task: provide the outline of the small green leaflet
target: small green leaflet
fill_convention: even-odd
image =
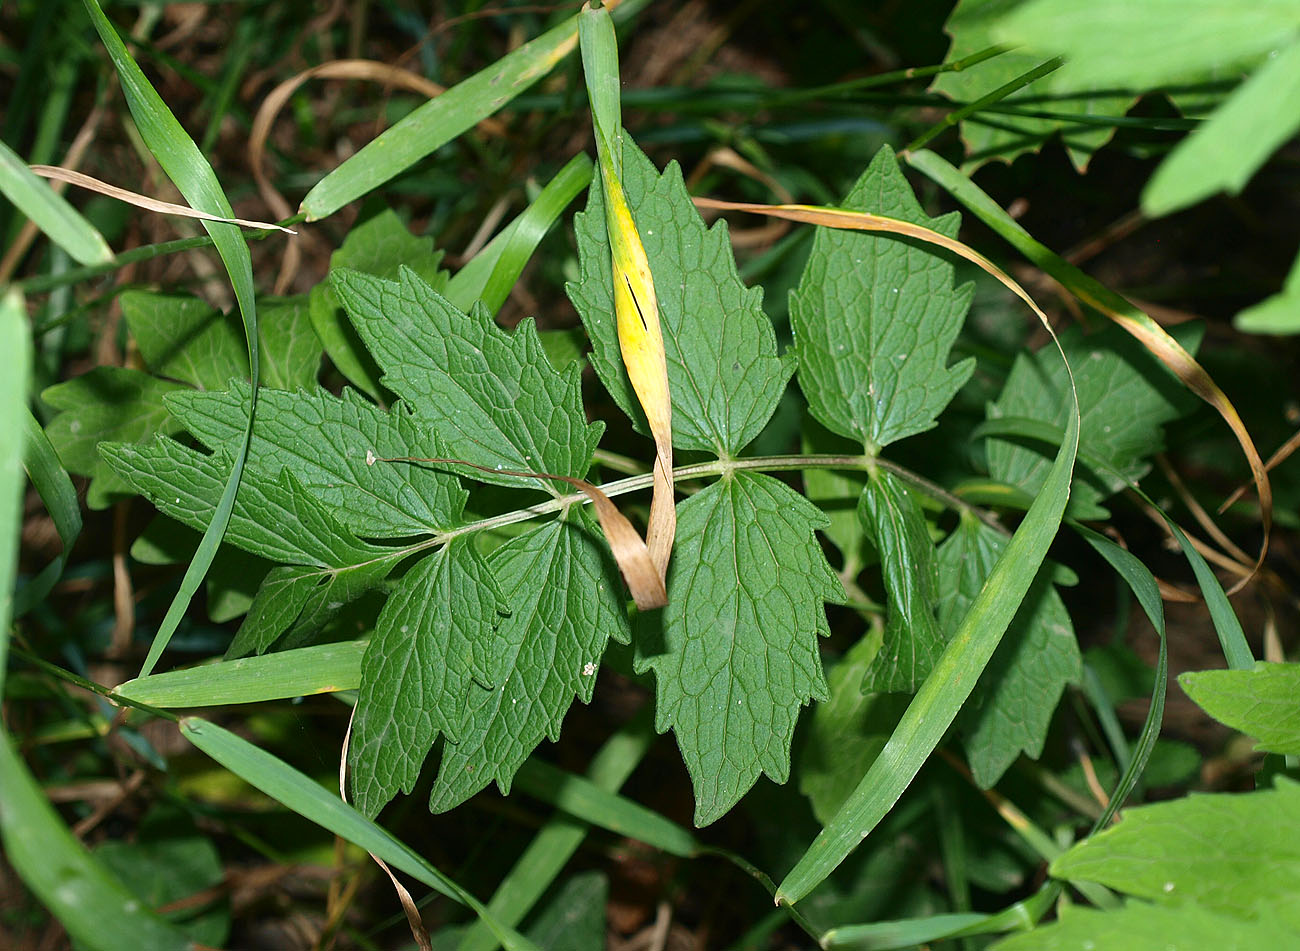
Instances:
[[[200,298],[189,295],[167,295],[144,291],[126,291],[120,298],[123,317],[146,365],[157,375],[190,384],[201,389],[221,389],[231,378],[248,376],[248,360],[241,329],[238,324]]]
[[[656,729],[673,729],[695,788],[695,824],[706,825],[727,812],[763,773],[782,783],[789,773],[790,744],[800,707],[810,699],[827,700],[828,690],[818,652],[818,636],[829,633],[823,602],[843,603],[843,590],[813,534],[828,522],[816,507],[782,483],[766,475],[737,472],[714,483],[679,505],[677,541],[668,579],[669,604],[660,611],[640,616],[636,644],[638,672],[654,669],[657,686]]]
[[[977,113],[961,122],[961,136],[967,152],[967,171],[992,159],[1009,162],[1022,152],[1039,150],[1047,139],[1059,131],[1075,168],[1085,169],[1092,154],[1114,136],[1114,126],[1072,121],[1073,117],[1123,116],[1137,98],[1131,93],[1115,93],[1116,84],[1107,83],[1082,86],[1070,81],[1069,64],[1031,83],[1002,101],[998,113]],[[961,71],[940,74],[929,88],[958,102],[972,102],[1033,69],[1053,54],[1019,49],[1006,52]],[[946,60],[962,58],[1002,41],[995,33],[1005,15],[1017,5],[1007,0],[960,0],[949,16],[944,29],[953,38]],[[1018,114],[1017,108],[1023,112],[1051,112],[1055,118]],[[1089,6],[1066,0],[1079,10]]]
[[[673,444],[677,449],[702,450],[724,457],[735,455],[756,437],[770,418],[794,368],[793,356],[777,357],[775,332],[761,305],[762,289],[745,287],[738,276],[724,221],[708,229],[692,204],[676,162],[660,175],[646,156],[625,136],[623,185],[651,266],[659,307],[673,408]],[[586,211],[574,216],[582,277],[566,287],[593,343],[591,362],[604,385],[641,433],[649,432],[621,360],[613,314],[611,260],[600,188],[592,188]]]
[[[954,269],[948,255],[893,236],[824,228],[818,230],[800,284],[790,295],[790,315],[799,362],[799,381],[813,415],[829,429],[873,450],[933,427],[940,413],[974,371],[973,358],[948,367],[948,355],[973,296],[973,284],[952,287]],[[841,207],[906,220],[955,238],[961,217],[956,213],[933,219],[923,213],[890,148],[882,148],[842,203]]]
[[[1086,337],[1074,326],[1059,336],[1074,374],[1080,410],[1080,469],[1074,481],[1068,513],[1077,519],[1098,519],[1108,515],[1099,502],[1131,481],[1137,482],[1150,468],[1147,458],[1162,449],[1162,425],[1184,413],[1194,403],[1191,395],[1133,338],[1115,326]],[[999,399],[987,408],[990,421],[1010,417],[1044,421],[1063,428],[1069,399],[1065,370],[1053,348],[1045,347],[1034,355],[1018,355]],[[987,441],[989,474],[1034,495],[1041,485],[1051,461],[1040,442],[1014,442],[1004,436]],[[1192,353],[1200,339],[1200,326],[1179,325],[1172,334]],[[1086,468],[1088,458],[1100,460],[1124,477],[1095,473]]]
[[[604,427],[602,423],[587,423],[581,401],[581,367],[574,363],[558,374],[548,364],[533,321],[525,321],[511,334],[498,327],[480,304],[470,316],[462,313],[411,270],[403,268],[396,283],[349,271],[334,272],[335,288],[360,336],[384,372],[382,382],[405,401],[431,436],[439,456],[464,460],[488,468],[543,472],[582,478]],[[504,485],[559,491],[548,481],[469,470],[472,478]]]
[[[862,692],[913,693],[928,676],[947,641],[933,611],[937,598],[937,577],[934,564],[934,551],[924,515],[914,494],[893,473],[877,467],[873,472],[859,500],[858,515],[879,553],[889,605],[883,645],[863,679]]]
[[[1059,878],[1097,882],[1131,895],[1176,908],[1198,907],[1233,918],[1278,923],[1291,931],[1293,940],[1281,946],[1293,946],[1300,938],[1300,906],[1295,902],[1296,884],[1300,879],[1300,784],[1279,775],[1275,788],[1244,794],[1191,794],[1180,800],[1126,809],[1120,824],[1084,840],[1053,861],[1049,872]]]
[[[1288,755],[1300,755],[1300,664],[1268,663],[1258,662],[1252,670],[1212,670],[1182,673],[1177,680],[1183,690],[1212,717],[1257,740],[1257,749]]]
[[[991,788],[1022,751],[1036,760],[1042,752],[1051,719],[1066,685],[1079,682],[1082,674],[1081,657],[1068,612],[1050,581],[1051,568],[1041,569],[958,719],[969,765],[980,788]],[[956,629],[1007,544],[1006,538],[971,515],[964,515],[959,525],[938,549],[939,590],[945,593],[938,610],[939,623],[947,638]]]
[[[353,726],[355,738],[349,748],[354,806],[372,819],[398,789],[409,794],[439,732],[453,743],[460,738],[462,725],[471,714],[466,702],[473,683],[490,687],[489,660],[499,647],[493,632],[509,611],[493,576],[467,537],[458,539],[419,561],[389,594],[363,662],[362,683]]]
[[[558,739],[563,719],[575,696],[590,702],[601,657],[609,637],[626,644],[630,635],[622,588],[613,562],[585,510],[574,507],[569,514],[506,542],[490,554],[487,562],[498,585],[508,593],[509,616],[501,618],[490,647],[488,681],[496,687],[472,686],[464,708],[464,725],[459,741],[444,743],[442,760],[431,798],[431,809],[441,812],[454,807],[494,780],[505,794],[515,773],[542,738]]]

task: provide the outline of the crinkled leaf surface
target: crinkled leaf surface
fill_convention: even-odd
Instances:
[[[538,527],[503,544],[488,556],[488,565],[505,596],[510,616],[501,618],[490,651],[487,680],[495,687],[471,686],[458,741],[445,743],[440,768],[431,797],[431,808],[441,812],[454,807],[494,780],[507,793],[515,772],[543,738],[558,739],[563,719],[575,696],[589,703],[606,643],[610,636],[625,643],[630,636],[621,583],[608,552],[585,511],[574,509],[569,516]]]
[[[1255,921],[1245,921],[1195,905],[1168,907],[1133,901],[1118,909],[1103,912],[1089,908],[1063,906],[1059,921],[1005,939],[993,946],[993,951],[1079,951],[1090,948],[1123,951],[1236,951],[1255,951],[1266,948],[1292,947],[1300,937],[1275,916],[1264,916]]]
[[[180,425],[171,418],[163,403],[164,395],[186,389],[181,384],[165,381],[133,369],[114,367],[97,367],[80,376],[47,388],[41,397],[60,412],[47,424],[46,433],[64,465],[70,472],[92,478],[86,501],[91,509],[102,509],[131,491],[130,486],[108,467],[96,448],[101,441],[142,442],[156,434],[172,434],[179,431]]]
[[[1252,670],[1213,670],[1182,673],[1177,680],[1183,690],[1212,717],[1258,740],[1257,749],[1280,754],[1300,755],[1300,664],[1261,663]]]
[[[382,382],[406,401],[434,442],[439,456],[466,460],[481,466],[583,477],[604,425],[586,422],[581,402],[579,365],[571,364],[559,374],[547,362],[533,321],[524,321],[512,334],[498,327],[480,305],[466,316],[412,271],[403,269],[397,282],[388,281],[351,271],[334,272],[335,287],[354,325],[384,373]],[[474,479],[559,492],[550,482],[473,471]]]
[[[466,538],[460,538],[417,562],[389,595],[363,660],[362,681],[349,753],[355,806],[371,818],[399,791],[410,793],[424,760],[439,733],[456,743],[471,712],[466,701],[473,683],[490,686],[489,663],[498,648],[495,631],[508,612],[491,572]]]
[[[695,787],[695,822],[702,826],[722,816],[764,772],[779,783],[788,777],[791,739],[799,710],[810,698],[827,699],[828,689],[818,652],[818,636],[829,633],[823,602],[843,602],[843,590],[813,534],[827,523],[825,516],[804,498],[770,476],[737,472],[707,487],[679,505],[677,541],[668,579],[669,603],[663,610],[641,616],[636,644],[638,672],[654,669],[657,686],[657,730],[673,730]]]
[[[793,370],[793,359],[777,355],[775,332],[763,309],[761,288],[746,288],[737,273],[724,221],[707,228],[692,204],[675,161],[661,175],[638,148],[625,138],[623,185],[651,266],[659,307],[673,408],[673,444],[680,449],[704,450],[722,456],[734,455],[755,438],[770,418]],[[566,288],[592,340],[591,362],[605,387],[642,433],[649,431],[621,360],[613,312],[611,263],[601,190],[592,188],[586,211],[574,217],[582,276]]]
[[[957,721],[974,779],[983,788],[991,788],[1022,751],[1034,759],[1041,754],[1053,713],[1067,684],[1079,682],[1082,662],[1070,618],[1062,600],[1050,582],[1050,568],[1041,570]],[[968,515],[939,548],[937,560],[941,598],[938,611],[940,627],[949,635],[957,628],[1006,545],[1006,538],[989,526]]]
[[[888,597],[888,611],[883,644],[860,685],[863,692],[913,693],[929,674],[947,641],[934,613],[937,598],[934,550],[923,513],[913,492],[890,471],[876,468],[861,495],[858,510],[859,517],[879,552],[884,584]]]
[[[1074,375],[1080,410],[1080,458],[1084,463],[1074,480],[1068,512],[1081,520],[1106,517],[1099,501],[1149,471],[1148,458],[1163,447],[1163,424],[1181,415],[1191,404],[1190,394],[1134,338],[1114,327],[1086,337],[1074,326],[1059,336]],[[1032,355],[1018,355],[1000,397],[988,409],[989,419],[1012,417],[1044,421],[1063,428],[1068,410],[1068,379],[1055,348],[1048,346]],[[1050,448],[1034,442],[1024,444],[995,436],[986,443],[990,475],[1036,495],[1050,465]],[[1193,353],[1202,329],[1183,325],[1171,333]],[[1084,467],[1089,458],[1103,461],[1124,478],[1094,472]]]
[[[418,464],[372,460],[404,457],[425,458],[437,455],[428,428],[416,421],[402,403],[386,412],[347,388],[341,398],[316,388],[294,393],[264,388],[260,394],[249,455],[249,467],[270,474],[285,468],[344,525],[360,536],[391,538],[436,533],[460,524],[466,493],[454,477]],[[183,392],[174,395],[168,405],[189,431],[209,447],[233,452],[243,434],[250,394],[248,385],[236,382],[230,391],[213,393]]]
[[[874,450],[934,426],[937,417],[974,370],[973,358],[948,367],[949,352],[971,302],[973,284],[953,288],[954,269],[949,256],[916,242],[889,235],[819,228],[799,286],[790,294],[790,316],[799,363],[799,381],[813,415],[829,429]],[[930,219],[921,209],[890,148],[882,148],[842,203],[842,207],[910,221],[955,238],[961,217],[956,213]]]
[[[1077,844],[1051,863],[1050,872],[1056,877],[1097,882],[1126,893],[1172,907],[1198,905],[1215,912],[1248,920],[1275,914],[1300,936],[1300,905],[1294,900],[1300,876],[1300,783],[1279,776],[1276,788],[1241,794],[1190,794],[1183,799],[1127,809],[1120,823]]]
[[[1022,88],[999,103],[999,111],[979,112],[961,122],[961,137],[966,148],[968,170],[994,158],[1009,162],[1023,152],[1039,150],[1047,139],[1059,132],[1077,169],[1085,169],[1092,154],[1112,138],[1114,126],[1078,121],[1097,116],[1123,116],[1136,100],[1135,94],[1101,83],[1072,80],[1070,63]],[[1006,52],[961,71],[939,74],[929,88],[961,103],[974,101],[1035,68],[1057,52],[1019,49]],[[967,56],[1001,42],[999,31],[1005,18],[1019,6],[1019,0],[960,0],[945,23],[945,31],[953,38],[947,57],[948,61]],[[1080,11],[1095,4],[1073,3]],[[1050,118],[1022,113],[1051,113]],[[1167,38],[1167,29],[1160,28],[1160,38]]]

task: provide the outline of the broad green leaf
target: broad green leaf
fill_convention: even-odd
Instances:
[[[814,814],[820,823],[828,823],[879,754],[906,705],[906,697],[883,694],[864,695],[861,689],[864,677],[879,647],[877,639],[867,636],[860,639],[828,673],[830,700],[816,705],[807,720],[802,736],[797,773],[800,791],[808,797]]]
[[[1141,91],[1167,84],[1196,80],[1208,70],[1247,66],[1300,34],[1300,20],[1294,0],[1141,0],[1091,0],[1085,4],[1069,0],[1029,0],[1002,19],[992,35],[995,41],[1030,46],[1037,52],[1066,55],[1068,62],[1060,74],[1074,89],[1092,85]]]
[[[1189,206],[1220,191],[1237,195],[1260,167],[1300,126],[1300,42],[1293,42],[1274,57],[1270,58],[1206,121],[1195,129],[1159,166],[1142,192],[1142,211],[1152,218]]]
[[[883,643],[860,685],[863,692],[914,693],[932,669],[946,642],[934,612],[938,600],[934,550],[923,513],[913,492],[895,474],[878,467],[872,473],[859,501],[858,516],[878,550],[888,602],[888,610]]]
[[[237,659],[175,670],[126,681],[115,692],[129,699],[155,707],[192,707],[249,703],[355,689],[359,687],[362,657],[367,645],[366,641],[349,641],[301,648],[268,656]]]
[[[130,290],[119,296],[124,319],[145,363],[157,375],[209,390],[224,388],[232,378],[247,378],[248,362],[237,324],[200,298],[190,295],[161,294],[148,291]],[[246,429],[248,417],[246,413],[243,422]]]
[[[730,809],[764,772],[778,783],[788,777],[791,740],[799,710],[810,699],[826,700],[829,694],[819,655],[818,637],[829,633],[823,602],[842,603],[843,590],[815,538],[814,531],[826,525],[825,516],[801,496],[770,476],[737,471],[706,488],[679,505],[677,539],[668,579],[669,604],[660,611],[641,616],[636,644],[638,672],[655,671],[657,700],[656,729],[673,730],[694,785],[696,825],[710,824]]]
[[[350,229],[341,246],[330,258],[330,271],[347,268],[387,279],[397,279],[402,266],[409,267],[440,291],[447,285],[447,274],[438,269],[444,253],[434,250],[433,238],[413,236],[391,208],[384,210]],[[382,395],[378,382],[379,369],[365,349],[343,310],[333,287],[328,280],[313,287],[308,300],[308,315],[314,331],[336,368],[352,383],[376,399]]]
[[[401,404],[387,413],[347,388],[340,399],[319,388],[294,393],[265,389],[260,393],[248,465],[267,479],[286,468],[309,493],[329,508],[336,519],[359,536],[373,538],[424,535],[446,530],[460,524],[466,494],[454,477],[417,464],[379,460],[408,457],[427,458],[437,454],[427,430]],[[211,449],[231,451],[242,435],[242,423],[247,418],[249,395],[247,384],[235,383],[230,391],[215,393],[181,392],[166,404],[187,429]]]
[[[1102,84],[1084,85],[1068,81],[1067,66],[1035,81],[1001,101],[999,111],[977,113],[961,122],[961,135],[971,168],[995,158],[1008,162],[1026,151],[1037,151],[1051,137],[1059,132],[1076,168],[1085,169],[1092,154],[1114,136],[1113,126],[1089,124],[1086,120],[1094,116],[1123,116],[1135,100],[1132,94],[1119,94]],[[975,101],[1041,64],[1050,55],[1022,50],[1009,51],[957,72],[942,73],[929,88],[961,103]],[[1007,14],[1017,9],[1019,0],[961,0],[949,16],[944,29],[953,39],[946,58],[950,60],[973,54],[997,42],[996,33]],[[1023,113],[1052,113],[1047,117]]]
[[[311,326],[309,298],[301,295],[295,297],[262,301],[259,325],[262,349],[262,385],[272,388],[291,391],[301,388],[309,389],[315,386],[320,368],[323,345]]]
[[[954,269],[948,254],[889,235],[824,228],[818,230],[800,284],[790,295],[790,316],[799,363],[799,381],[813,415],[830,429],[873,451],[900,439],[932,428],[939,414],[974,371],[973,358],[948,367],[949,352],[969,308],[974,285],[953,286]],[[845,198],[841,207],[910,221],[955,238],[961,217],[954,213],[935,219],[924,214],[899,168],[892,149],[884,146]]]
[[[991,788],[1022,751],[1034,759],[1041,754],[1052,717],[1067,684],[1078,683],[1082,675],[1081,658],[1069,614],[1050,580],[1050,571],[1041,570],[958,719],[971,772],[981,788]],[[955,631],[1007,544],[1004,536],[973,517],[966,515],[938,551],[939,590],[943,592],[938,611],[941,628],[946,632]]]
[[[1061,334],[1061,343],[1073,368],[1081,415],[1080,458],[1095,458],[1115,472],[1082,471],[1076,479],[1070,502],[1070,514],[1077,518],[1102,518],[1107,513],[1099,504],[1103,498],[1140,479],[1150,468],[1148,458],[1162,448],[1162,424],[1178,417],[1192,405],[1189,393],[1134,338],[1113,327],[1086,337],[1075,327]],[[1068,379],[1054,348],[1048,347],[1033,355],[1019,354],[998,400],[988,407],[989,419],[1009,417],[1043,420],[1063,427],[1069,403]],[[988,469],[993,476],[1033,494],[1038,491],[1050,462],[1037,443],[1022,444],[1000,436],[987,441]],[[1199,339],[1200,328],[1174,329],[1181,342],[1194,345]]]
[[[609,637],[625,643],[630,636],[620,580],[587,512],[577,508],[565,519],[554,520],[506,542],[489,555],[487,564],[506,598],[509,616],[501,619],[490,648],[487,681],[496,687],[470,686],[459,742],[444,744],[441,765],[429,803],[438,813],[454,807],[494,780],[503,793],[508,793],[514,773],[544,738],[558,739],[562,722],[575,697],[590,702],[599,664]]]
[[[113,259],[113,254],[102,235],[64,198],[53,190],[50,183],[33,173],[27,163],[4,142],[0,142],[0,193],[54,242],[80,264],[91,265],[106,263]]]
[[[430,887],[472,909],[491,928],[508,951],[537,951],[536,946],[502,924],[480,902],[406,845],[311,778],[238,736],[201,718],[191,717],[181,721],[181,733],[193,744],[220,764],[264,793],[310,821],[355,844]],[[118,947],[136,947],[128,943]]]
[[[654,278],[672,398],[673,443],[676,448],[702,450],[722,456],[735,455],[756,437],[770,418],[795,366],[790,355],[778,357],[774,329],[761,307],[762,289],[745,287],[737,273],[724,221],[707,228],[692,204],[676,162],[660,175],[646,156],[624,136],[624,187]],[[592,340],[591,362],[603,384],[640,432],[650,432],[623,365],[615,328],[611,260],[601,188],[592,188],[586,210],[574,217],[582,276],[566,288]]]
[[[1127,894],[1176,908],[1200,906],[1210,911],[1247,920],[1274,914],[1300,937],[1300,906],[1294,901],[1296,884],[1300,879],[1300,784],[1279,776],[1276,788],[1241,794],[1190,794],[1183,799],[1126,809],[1119,824],[1082,841],[1053,861],[1049,870],[1054,877],[1102,883]]]
[[[56,450],[63,465],[71,472],[91,478],[86,501],[91,509],[103,509],[132,491],[129,485],[108,466],[97,450],[100,442],[142,442],[156,434],[174,434],[181,428],[165,409],[163,396],[184,390],[185,386],[159,379],[141,371],[116,367],[97,367],[80,376],[42,391],[42,399],[60,412],[47,423],[46,434]]]
[[[580,367],[571,364],[564,373],[556,373],[546,360],[533,320],[525,321],[512,333],[499,328],[479,305],[466,316],[410,270],[402,270],[400,282],[390,282],[349,271],[335,272],[335,286],[356,328],[384,372],[383,383],[404,399],[431,434],[438,456],[464,460],[489,468],[552,473],[581,478],[586,472],[604,424],[587,422],[581,401]],[[470,475],[479,480],[558,492],[550,481],[474,471]]]
[[[1212,670],[1182,673],[1178,679],[1183,690],[1212,717],[1257,740],[1257,749],[1280,754],[1300,755],[1300,664],[1261,663],[1251,670]]]
[[[992,951],[1077,951],[1094,947],[1098,951],[1171,951],[1256,951],[1267,948],[1284,948],[1293,945],[1300,936],[1274,916],[1267,916],[1255,921],[1244,921],[1236,917],[1220,914],[1198,905],[1166,907],[1134,901],[1117,910],[1105,911],[1079,907],[1064,907],[1058,921],[1019,935],[1007,938],[994,945]]]
[[[498,647],[496,630],[510,611],[488,568],[467,538],[460,538],[420,560],[397,584],[387,599],[365,657],[349,755],[354,802],[359,811],[372,817],[399,791],[410,794],[426,756],[439,733],[450,743],[458,742],[470,713],[467,702],[472,683],[491,689],[490,658]]]

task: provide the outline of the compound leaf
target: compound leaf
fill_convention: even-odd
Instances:
[[[755,438],[770,418],[794,368],[791,356],[778,357],[774,330],[762,307],[762,289],[745,287],[737,272],[724,221],[708,229],[692,204],[677,164],[672,162],[661,176],[647,157],[625,135],[623,149],[623,185],[651,267],[658,301],[673,408],[673,445],[680,449],[704,450],[722,456],[734,455]],[[574,216],[582,276],[566,287],[593,343],[591,362],[604,385],[641,433],[650,432],[623,365],[614,322],[611,261],[601,188],[591,188],[586,211]]]
[[[973,358],[948,367],[948,355],[973,297],[973,284],[953,288],[954,268],[948,257],[934,249],[892,236],[826,228],[818,230],[800,284],[790,295],[790,316],[799,363],[799,381],[813,415],[829,429],[873,450],[933,427],[938,415],[974,371]],[[882,148],[842,203],[842,207],[910,221],[955,237],[961,217],[956,213],[933,219],[924,214],[900,169],[891,148]]]
[[[813,534],[828,521],[816,507],[782,483],[766,475],[736,472],[705,488],[679,506],[677,541],[669,573],[669,604],[660,612],[641,616],[636,647],[638,672],[654,669],[657,686],[657,730],[673,729],[694,785],[698,826],[713,822],[731,808],[763,772],[779,783],[788,777],[791,739],[800,707],[811,698],[826,700],[829,691],[818,653],[818,636],[829,633],[823,602],[843,602],[843,590]]]

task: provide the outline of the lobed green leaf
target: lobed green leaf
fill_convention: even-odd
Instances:
[[[1300,755],[1300,664],[1259,662],[1250,670],[1211,670],[1182,673],[1177,680],[1183,690],[1212,717],[1257,740],[1257,749],[1287,755]]]

